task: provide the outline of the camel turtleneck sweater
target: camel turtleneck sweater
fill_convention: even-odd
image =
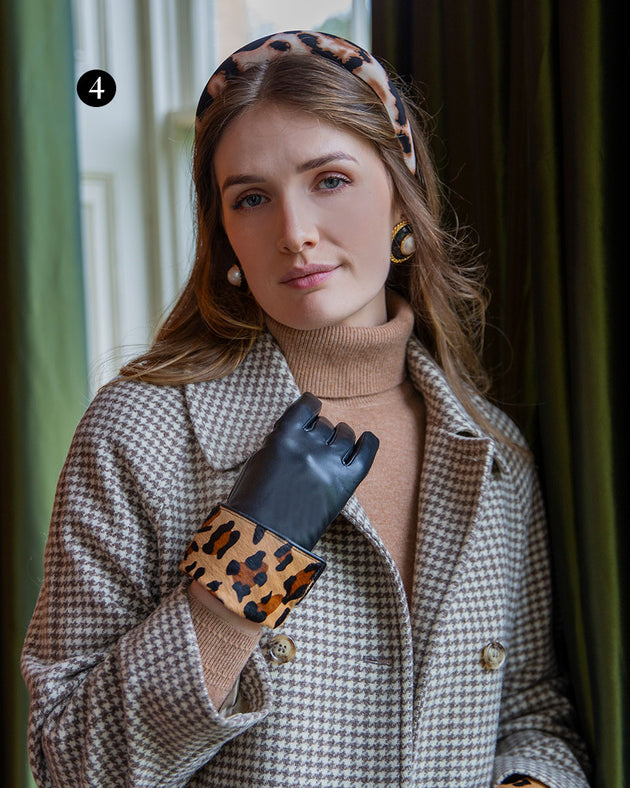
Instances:
[[[416,540],[418,496],[424,449],[425,413],[423,400],[408,378],[406,364],[406,347],[414,326],[413,311],[405,299],[393,291],[387,291],[387,323],[373,327],[330,326],[307,331],[290,328],[265,315],[266,326],[278,343],[300,390],[309,391],[322,400],[321,414],[335,425],[342,420],[350,425],[358,438],[363,431],[370,430],[379,438],[380,445],[370,472],[356,490],[358,499],[393,559],[400,573],[408,598],[411,594]],[[257,641],[257,637],[239,632],[191,597],[191,612],[199,644],[208,690],[217,707],[223,702]]]
[[[294,329],[279,323],[269,316],[265,316],[267,326],[281,348],[301,392],[310,391],[322,401],[321,414],[335,425],[342,420],[352,427],[357,438],[364,430],[371,430],[379,439],[380,445],[371,470],[356,491],[357,497],[399,569],[408,597],[411,593],[416,534],[418,494],[424,443],[424,407],[422,399],[407,377],[406,347],[414,326],[414,315],[410,306],[402,296],[387,290],[388,322],[374,327],[331,326],[307,331]]]

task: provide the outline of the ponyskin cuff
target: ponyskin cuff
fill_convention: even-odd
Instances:
[[[324,561],[282,536],[234,511],[223,503],[214,508],[189,545],[186,555],[179,568],[186,574],[206,588],[230,610],[243,617],[271,628],[279,627],[297,603],[304,598],[326,566]]]

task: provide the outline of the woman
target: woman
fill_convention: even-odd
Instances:
[[[39,785],[228,786],[489,786],[498,784],[586,786],[580,748],[551,645],[550,584],[543,513],[531,459],[515,426],[481,396],[485,383],[477,353],[484,303],[474,268],[455,264],[456,246],[440,226],[440,199],[424,136],[395,85],[368,52],[332,35],[293,32],[267,37],[234,53],[212,76],[197,108],[194,175],[197,195],[197,253],[192,276],[152,348],[99,393],[79,426],[61,477],[47,546],[45,582],[25,644],[22,667],[32,695],[30,754]]]

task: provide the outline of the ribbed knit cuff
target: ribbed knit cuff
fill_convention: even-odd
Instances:
[[[223,505],[215,508],[194,537],[180,566],[181,570],[210,591],[231,611],[254,622],[275,628],[282,624],[292,609],[308,592],[325,567],[325,562],[276,533],[252,521]]]
[[[189,593],[190,610],[200,652],[206,686],[213,702],[218,709],[238,679],[243,668],[257,644],[261,634],[248,634],[236,629]]]

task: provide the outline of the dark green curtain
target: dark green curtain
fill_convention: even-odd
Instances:
[[[617,105],[623,101],[621,4],[588,0],[373,0],[373,51],[419,89],[436,120],[434,150],[450,200],[461,220],[475,228],[489,273],[488,284],[493,295],[487,334],[487,364],[497,375],[494,397],[523,428],[537,455],[548,507],[559,611],[561,650],[571,672],[581,726],[594,760],[594,786],[616,788],[630,785],[629,691],[624,656],[628,654],[629,622],[622,600],[628,597],[628,537],[621,524],[627,516],[626,450],[623,440],[626,417],[618,371],[625,366],[624,294],[619,264],[623,201],[615,178],[622,161]]]
[[[2,0],[0,7],[0,365],[3,374],[0,392],[0,459],[1,563],[2,687],[1,784],[18,788],[32,784],[26,751],[27,694],[19,672],[19,657],[25,631],[43,576],[42,555],[49,522],[56,481],[77,422],[88,400],[79,227],[79,209],[74,112],[73,50],[70,0]]]

